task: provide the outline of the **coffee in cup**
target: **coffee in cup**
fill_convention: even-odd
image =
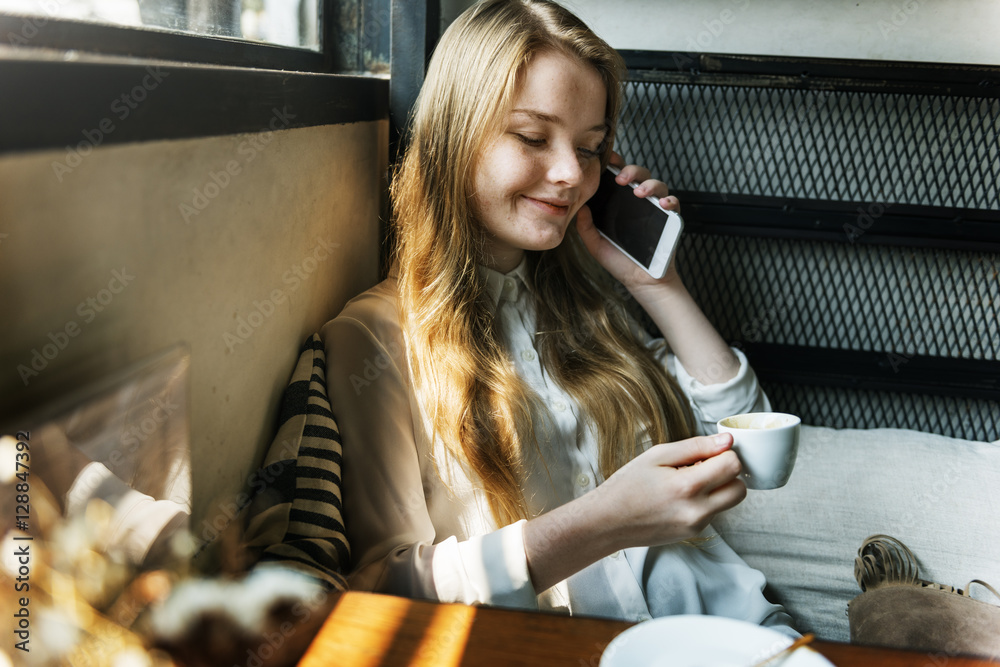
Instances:
[[[721,420],[717,423],[718,431],[732,434],[734,441],[733,449],[742,464],[741,476],[748,489],[764,490],[780,488],[786,484],[790,476],[797,454],[801,419],[794,415],[772,412],[738,414]]]

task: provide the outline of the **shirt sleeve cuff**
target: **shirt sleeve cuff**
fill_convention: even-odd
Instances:
[[[736,356],[740,363],[737,374],[732,378],[724,382],[708,385],[703,384],[690,375],[677,358],[672,354],[668,356],[668,368],[674,375],[682,390],[689,399],[696,419],[700,424],[699,433],[708,434],[717,432],[716,423],[720,420],[729,416],[751,412],[770,411],[771,406],[743,352],[737,348],[730,348]]]
[[[523,609],[538,609],[537,597],[529,574],[524,547],[523,531],[526,521],[522,520],[485,535],[473,537],[461,542],[452,537],[435,546],[433,573],[439,599]]]

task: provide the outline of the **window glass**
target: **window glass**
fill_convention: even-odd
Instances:
[[[48,18],[69,19],[123,26],[147,27],[212,36],[237,38],[319,51],[319,0],[0,0],[0,13],[33,17],[36,22]]]

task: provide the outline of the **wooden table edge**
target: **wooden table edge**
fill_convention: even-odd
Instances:
[[[570,665],[574,667],[598,667],[603,650],[613,639],[637,623],[596,617],[572,616],[550,611],[532,611],[419,600],[370,592],[350,591],[331,595],[328,606],[329,614],[298,663],[298,667],[320,667],[333,664],[343,667],[390,665],[406,665],[410,667],[448,667],[460,665]],[[1000,662],[949,654],[857,645],[818,639],[809,646],[838,667],[996,667]]]

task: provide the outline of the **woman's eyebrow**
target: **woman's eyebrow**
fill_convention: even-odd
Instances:
[[[531,109],[515,109],[510,113],[525,115],[537,120],[544,122],[556,124],[564,124],[560,117],[540,111]],[[608,128],[607,123],[603,122],[586,130],[586,132],[607,132]]]

